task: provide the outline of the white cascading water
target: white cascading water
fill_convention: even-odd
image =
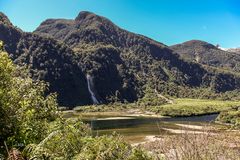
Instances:
[[[93,90],[94,86],[93,79],[88,73],[86,77],[87,79],[88,90],[91,96],[91,98],[93,102],[93,104],[99,104],[99,101],[97,99]]]

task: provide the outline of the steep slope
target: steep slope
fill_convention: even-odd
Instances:
[[[13,26],[13,25],[8,18],[4,13],[0,12],[0,21],[1,23],[9,26]]]
[[[195,40],[191,40],[193,41],[188,41],[181,44],[178,44],[170,47],[172,50],[180,54],[184,59],[197,62],[201,64],[207,65],[215,67],[219,67],[225,69],[237,72],[240,72],[240,54],[237,54],[233,52],[227,51],[222,50],[216,46],[213,45],[206,42]]]
[[[84,71],[86,72],[94,70],[93,76],[95,77],[96,90],[103,99],[108,100],[107,96],[116,95],[119,91],[121,96],[125,94],[121,91],[124,87],[125,83],[132,92],[137,91],[137,97],[142,96],[143,87],[145,83],[150,83],[159,88],[162,83],[173,83],[180,86],[186,86],[191,88],[202,87],[210,87],[212,91],[223,92],[239,88],[238,78],[233,75],[208,71],[196,63],[186,62],[165,45],[140,35],[129,32],[118,27],[109,20],[105,18],[89,12],[80,12],[75,20],[55,19],[49,19],[45,21],[38,27],[34,33],[45,36],[54,38],[72,47],[79,57],[79,60],[82,66],[89,66]],[[116,75],[114,81],[110,80],[109,75],[114,75],[113,72]],[[113,87],[109,82],[115,82],[114,86],[120,86],[118,87]],[[116,67],[115,71],[109,69]],[[130,101],[137,100],[134,98],[130,99]],[[108,57],[110,55],[118,55],[116,56]],[[98,58],[99,55],[104,58]],[[124,74],[121,70],[125,70]],[[115,88],[114,91],[110,89]],[[215,46],[209,46],[210,48]],[[105,64],[111,64],[109,66]]]
[[[55,19],[50,19],[43,22],[34,33],[26,33],[13,26],[6,16],[1,13],[0,32],[0,40],[4,41],[5,47],[16,64],[29,66],[33,78],[37,78],[49,82],[50,86],[50,92],[58,92],[58,100],[61,105],[70,106],[89,104],[94,101],[104,103],[116,101],[126,102],[131,102],[136,101],[143,96],[146,84],[149,84],[163,94],[175,95],[176,91],[178,97],[192,97],[192,91],[199,88],[208,90],[209,94],[215,94],[215,92],[223,92],[236,90],[240,88],[240,78],[234,74],[211,71],[207,70],[197,63],[187,62],[165,45],[140,35],[129,32],[118,27],[107,19],[89,12],[81,12],[75,20]],[[181,92],[177,91],[180,86]],[[233,92],[238,94],[238,91]],[[174,91],[175,86],[177,90]],[[188,91],[186,95],[186,88]],[[207,95],[206,97],[212,97]]]
[[[18,29],[14,27],[2,12],[0,15],[0,40],[4,42],[4,47],[16,64],[21,65],[27,65],[30,69],[33,78],[44,80],[50,84],[49,88],[49,92],[57,92],[60,105],[67,106],[71,106],[87,104],[91,103],[90,95],[87,89],[87,84],[85,76],[83,73],[81,68],[78,64],[74,57],[74,52],[64,44],[61,44],[54,40],[50,38],[44,38],[40,36],[30,33],[25,33]]]

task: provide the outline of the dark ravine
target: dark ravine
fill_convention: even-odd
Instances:
[[[201,88],[206,88],[211,94],[220,93],[228,91],[237,91],[240,87],[240,77],[234,74],[219,72],[215,72],[207,69],[200,64],[183,60],[177,53],[167,46],[144,36],[129,32],[120,28],[107,19],[90,12],[81,12],[74,20],[58,19],[49,19],[45,21],[32,33],[26,33],[15,27],[11,23],[4,14],[0,13],[0,39],[5,43],[5,48],[10,54],[15,63],[19,65],[28,65],[31,70],[32,77],[49,82],[50,86],[49,92],[57,92],[60,105],[71,107],[80,105],[91,104],[92,100],[89,90],[86,75],[94,75],[94,91],[98,96],[97,100],[106,103],[117,101],[122,102],[133,102],[144,96],[145,85],[148,84],[157,89],[164,94],[169,94],[163,90],[170,86],[192,89]],[[210,45],[209,48],[215,48]],[[177,96],[181,97],[181,93]]]

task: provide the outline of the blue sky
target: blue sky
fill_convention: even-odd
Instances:
[[[227,48],[234,47],[240,47],[240,0],[0,0],[0,11],[4,12],[9,18],[13,24],[19,27],[25,31],[32,31],[44,20],[48,18],[63,18],[72,19],[76,17],[80,11],[87,10],[106,17],[108,18],[121,27],[130,31],[137,33],[142,34],[168,45],[179,43],[189,40],[196,39],[203,40],[215,44],[219,44],[223,47]]]

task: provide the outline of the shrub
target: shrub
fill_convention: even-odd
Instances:
[[[29,78],[25,71],[15,66],[9,58],[7,53],[0,49],[0,154],[6,154],[6,147],[13,148],[11,147],[22,148],[30,143],[36,143],[41,141],[44,137],[47,131],[48,126],[50,121],[53,121],[57,116],[57,104],[55,98],[57,97],[53,94],[54,95],[45,96],[45,91],[47,87],[45,83],[38,81],[34,82],[33,80]]]

